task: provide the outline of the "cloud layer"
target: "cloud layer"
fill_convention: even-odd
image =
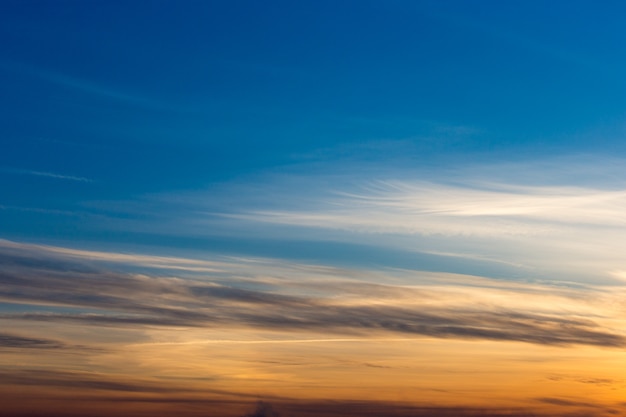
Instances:
[[[576,299],[582,295],[565,288],[555,296],[553,287],[499,283],[495,281],[474,279],[462,285],[460,277],[456,286],[437,285],[437,280],[426,279],[420,284],[420,272],[412,273],[415,281],[412,286],[366,283],[342,275],[343,270],[328,268],[324,271],[326,282],[298,281],[288,275],[290,271],[301,276],[304,266],[282,264],[281,277],[273,276],[269,260],[248,261],[243,269],[235,262],[206,262],[219,268],[213,273],[201,268],[202,276],[184,279],[169,275],[150,275],[111,270],[104,264],[84,263],[87,258],[97,259],[104,256],[86,251],[67,251],[25,246],[18,256],[14,247],[4,248],[3,260],[6,266],[0,274],[0,298],[6,302],[32,305],[28,311],[4,312],[0,319],[83,323],[95,326],[170,326],[187,327],[258,328],[284,332],[305,331],[321,334],[379,337],[392,334],[426,337],[515,341],[551,345],[571,345],[576,344],[611,347],[626,347],[626,335],[608,326],[611,320],[610,312],[597,310],[587,318],[576,312],[589,311],[589,304]],[[151,263],[151,257],[112,254],[103,259]],[[29,339],[6,335],[6,343],[29,344]],[[608,293],[590,289],[587,293],[596,291],[600,300],[609,297]],[[552,309],[549,305],[538,308],[545,301],[558,302]],[[48,306],[64,307],[72,310],[56,311]],[[319,268],[311,266],[312,275],[319,275]],[[524,293],[525,303],[513,301]],[[172,257],[171,262],[177,265],[184,262]],[[41,257],[42,250],[48,252],[48,257]],[[171,266],[161,265],[165,273]],[[37,345],[37,340],[32,338],[30,345]],[[201,263],[189,259],[188,264]]]

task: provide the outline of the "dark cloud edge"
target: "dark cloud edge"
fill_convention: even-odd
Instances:
[[[601,404],[587,403],[577,404],[557,398],[549,399],[529,399],[528,407],[458,406],[416,405],[399,402],[352,400],[301,400],[267,399],[260,396],[256,399],[198,398],[163,396],[147,396],[127,395],[120,396],[77,397],[74,404],[68,404],[67,399],[59,399],[59,408],[55,410],[39,411],[16,410],[1,414],[5,417],[65,417],[69,416],[96,417],[109,417],[114,414],[130,417],[150,415],[152,417],[170,417],[174,415],[181,417],[372,417],[601,417],[622,416],[626,409],[618,404],[614,407]],[[99,409],[99,405],[107,403],[106,410]]]

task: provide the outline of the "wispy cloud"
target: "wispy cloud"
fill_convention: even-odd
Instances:
[[[342,241],[447,257],[448,261],[438,262],[444,272],[450,257],[459,262],[476,261],[499,268],[503,278],[512,274],[582,282],[617,282],[616,271],[626,270],[626,264],[617,250],[626,236],[626,161],[607,157],[564,157],[549,160],[459,167],[438,173],[408,170],[360,172],[352,177],[348,166],[310,175],[301,174],[268,176],[258,183],[244,185],[232,184],[230,190],[211,194],[211,198],[200,192],[163,196],[160,201],[178,201],[179,207],[169,206],[172,218],[161,225],[166,234],[176,229],[181,233],[196,236],[216,228],[227,229],[241,235],[250,230],[258,234],[265,232],[282,239],[300,239],[304,232],[312,240]]]
[[[23,63],[6,60],[0,63],[0,68],[18,73],[23,73],[72,90],[90,95],[144,107],[160,109],[174,109],[171,105],[152,99],[129,93],[120,89],[100,84],[82,77],[64,74],[48,69],[39,68]]]
[[[14,252],[3,255],[7,266],[1,273],[0,298],[6,301],[43,306],[48,305],[70,306],[94,311],[65,313],[41,311],[2,314],[1,319],[12,320],[77,322],[98,326],[170,326],[191,327],[254,328],[285,332],[312,332],[317,334],[359,337],[387,337],[391,334],[426,337],[515,341],[549,345],[566,345],[579,344],[610,347],[626,347],[626,336],[610,327],[613,312],[578,301],[574,290],[554,295],[550,286],[532,296],[538,285],[530,285],[526,290],[522,284],[489,288],[487,284],[474,289],[462,284],[455,287],[437,285],[436,280],[426,285],[415,282],[412,286],[376,285],[352,281],[348,286],[339,269],[327,269],[327,283],[318,283],[315,295],[306,295],[286,278],[265,279],[273,268],[263,270],[270,260],[261,260],[249,269],[240,269],[234,261],[231,266],[223,262],[221,272],[191,279],[110,271],[101,267],[88,267],[59,255],[65,253],[77,255],[70,250],[58,250],[59,257],[43,260],[23,248],[19,257]],[[608,292],[596,290],[600,301],[611,297]],[[523,301],[516,301],[520,290],[526,295]],[[283,265],[282,274],[289,274],[289,265]],[[556,307],[543,305],[549,298]],[[88,251],[80,251],[82,257],[88,257]],[[302,275],[302,265],[293,269],[295,274],[299,268]],[[132,262],[142,258],[129,257]]]
[[[404,234],[429,234],[440,233],[460,235],[538,234],[568,225],[579,225],[621,227],[626,226],[626,216],[623,209],[626,205],[626,188],[612,190],[567,186],[530,186],[502,183],[478,183],[470,181],[452,184],[423,181],[396,180],[392,181],[378,181],[362,187],[361,191],[336,192],[335,197],[322,203],[313,211],[300,210],[296,211],[258,210],[234,216],[250,220],[333,229],[345,229],[355,231]]]
[[[163,256],[97,251],[93,251],[76,249],[45,245],[35,245],[13,242],[8,240],[0,239],[0,247],[5,251],[13,254],[24,253],[28,253],[37,254],[40,259],[52,258],[57,261],[64,259],[115,263],[128,265],[145,266],[149,266],[153,268],[163,269],[184,270],[196,272],[218,272],[227,263],[214,260],[209,260]]]
[[[584,401],[568,399],[569,398],[558,398],[546,397],[537,398],[537,401],[543,402],[548,404],[560,406],[574,407],[593,408],[604,408],[600,405],[595,403]]]
[[[33,207],[14,206],[6,205],[0,205],[0,209],[4,210],[25,212],[45,214],[65,216],[83,216],[84,213],[77,211],[60,210],[52,209],[48,209]]]
[[[93,180],[84,177],[68,175],[51,172],[40,171],[20,169],[4,168],[3,171],[10,173],[21,175],[26,175],[42,177],[65,180],[80,182],[93,182]]]

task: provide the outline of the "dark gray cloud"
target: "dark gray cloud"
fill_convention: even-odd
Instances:
[[[619,382],[619,381],[613,379],[607,378],[582,378],[577,380],[578,382],[587,384],[600,385],[613,385]]]
[[[18,335],[11,333],[6,333],[2,332],[0,335],[0,349],[39,350],[53,351],[57,353],[87,354],[97,352],[103,352],[104,349],[97,347],[74,344],[52,339],[37,337]]]
[[[316,417],[320,416],[333,417],[466,417],[599,417],[614,415],[617,410],[597,404],[592,407],[583,406],[584,410],[577,410],[575,406],[566,411],[559,411],[553,408],[549,411],[545,409],[531,406],[514,408],[478,407],[417,406],[405,403],[393,402],[361,401],[328,401],[310,402],[301,401],[297,402],[272,402],[272,409],[281,415],[299,417]],[[244,414],[245,417],[258,415],[257,414]],[[258,414],[264,417],[262,413]]]
[[[0,380],[2,384],[17,385],[29,385],[70,388],[85,390],[99,390],[133,392],[165,392],[174,391],[171,388],[154,384],[113,380],[109,377],[101,374],[84,372],[54,371],[43,369],[22,369],[12,370],[0,370]]]
[[[419,305],[413,308],[400,308],[391,306],[365,307],[335,306],[312,302],[307,309],[293,309],[279,308],[268,311],[253,312],[245,311],[236,313],[239,321],[252,325],[273,328],[290,328],[365,333],[376,330],[445,338],[451,337],[475,339],[505,340],[554,345],[585,344],[612,347],[626,346],[626,339],[622,336],[602,329],[591,321],[537,314],[522,314],[505,310],[491,311],[456,309],[452,306],[444,309],[440,308],[424,312]]]
[[[138,306],[136,311],[147,311],[152,315],[35,313],[5,314],[0,317],[26,320],[80,322],[93,325],[128,326],[162,326],[207,327],[220,325],[257,327],[274,330],[306,330],[324,333],[359,335],[365,336],[374,332],[389,332],[443,338],[481,339],[524,342],[551,345],[562,345],[581,344],[610,347],[625,347],[626,342],[623,336],[609,332],[585,321],[579,322],[550,316],[530,315],[524,319],[508,317],[508,312],[490,313],[456,310],[441,310],[428,313],[391,307],[362,307],[326,306],[312,302],[297,309],[274,305],[271,311],[252,311],[255,309],[232,306],[208,308],[201,312]]]
[[[353,282],[348,302],[336,297],[313,297],[279,294],[280,288],[266,284],[263,291],[243,287],[242,282],[233,281],[231,286],[224,285],[221,277],[215,280],[196,280],[149,276],[91,268],[80,263],[72,268],[71,261],[50,259],[37,263],[37,254],[4,253],[10,267],[0,272],[0,300],[33,305],[30,312],[4,312],[0,318],[43,321],[67,321],[99,326],[156,326],[211,327],[215,326],[250,327],[289,331],[310,331],[326,334],[374,335],[388,333],[445,338],[480,339],[524,342],[549,345],[566,345],[579,344],[610,347],[626,347],[626,337],[591,320],[572,315],[540,313],[516,310],[502,306],[457,306],[453,298],[448,304],[430,305],[427,297],[417,291],[412,302],[399,307],[393,302],[367,304],[354,302],[360,283]],[[393,291],[386,291],[382,285],[364,284],[363,297],[371,296],[372,291],[380,288],[387,301]],[[45,305],[73,307],[75,312],[56,312],[46,310]]]
[[[549,397],[542,397],[536,399],[537,401],[553,405],[568,407],[596,408],[605,408],[598,404],[590,402],[584,401],[574,400],[565,398]]]
[[[34,349],[59,349],[68,348],[67,344],[58,341],[47,339],[27,337],[4,333],[0,333],[0,349],[5,348]]]
[[[152,379],[131,379],[96,373],[69,371],[53,371],[45,369],[0,370],[0,396],[3,386],[19,387],[26,392],[38,392],[37,399],[56,399],[64,413],[54,409],[28,413],[20,412],[2,415],[50,417],[75,415],[78,409],[82,417],[102,417],[110,415],[111,410],[118,410],[118,414],[129,416],[150,415],[154,417],[172,416],[172,410],[177,410],[176,415],[187,417],[205,417],[209,416],[228,417],[340,417],[608,417],[626,410],[618,404],[612,405],[558,398],[545,398],[529,399],[527,407],[508,408],[420,405],[398,402],[355,400],[324,400],[316,401],[298,400],[282,397],[263,397],[263,401],[254,403],[259,397],[253,394],[202,388],[194,390],[165,381]],[[41,390],[42,387],[59,388],[55,391]],[[423,402],[428,402],[428,398],[422,398]],[[100,409],[105,403],[107,408]]]
[[[257,399],[258,395],[251,393],[245,393],[205,387],[199,388],[190,387],[187,383],[191,379],[183,378],[174,381],[166,378],[143,378],[94,372],[57,370],[37,368],[26,369],[21,368],[0,369],[0,395],[2,395],[2,385],[14,387],[33,387],[41,392],[41,387],[54,388],[61,388],[65,392],[75,395],[80,394],[81,399],[95,402],[99,401],[114,402],[144,402],[204,404],[229,399],[234,403],[247,404],[253,399]],[[269,396],[269,400],[290,401],[289,397]],[[159,394],[156,396],[145,394]]]
[[[210,300],[220,299],[226,301],[240,302],[245,303],[256,304],[291,306],[293,307],[304,306],[311,302],[308,298],[261,292],[238,288],[226,287],[222,286],[218,287],[214,286],[208,287],[193,286],[189,288],[192,294],[200,298],[204,297]]]

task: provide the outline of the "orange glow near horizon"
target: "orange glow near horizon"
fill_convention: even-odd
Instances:
[[[624,326],[623,287],[557,286],[538,283],[508,282],[482,277],[412,271],[361,271],[267,260],[222,259],[215,275],[173,276],[168,266],[200,262],[164,257],[161,273],[141,274],[125,271],[129,263],[151,262],[151,258],[98,253],[97,262],[115,262],[87,270],[76,262],[89,258],[89,251],[73,252],[64,259],[64,248],[17,247],[24,256],[39,256],[47,250],[48,264],[17,262],[4,286],[6,292],[25,298],[0,318],[2,350],[0,358],[0,394],[4,408],[16,416],[44,415],[51,406],[62,415],[98,417],[118,413],[131,416],[176,414],[191,417],[213,415],[240,417],[260,399],[276,405],[276,409],[299,416],[341,414],[341,410],[371,407],[381,416],[390,411],[401,416],[443,415],[476,415],[479,409],[485,416],[531,412],[546,416],[574,412],[603,416],[623,412],[626,393],[626,340],[620,331]],[[96,308],[85,308],[85,296]],[[298,277],[289,282],[284,276]]]
[[[425,338],[338,338],[316,339],[314,334],[289,335],[240,330],[231,332],[204,330],[150,330],[152,340],[171,340],[167,342],[118,343],[114,348],[105,348],[79,356],[51,353],[44,357],[11,350],[3,352],[3,368],[17,370],[40,369],[22,374],[22,378],[33,378],[35,382],[17,386],[0,382],[0,394],[5,408],[34,412],[54,402],[64,403],[67,408],[54,406],[68,415],[105,415],[119,408],[127,416],[149,413],[164,413],[179,403],[184,410],[181,415],[206,415],[207,407],[218,407],[224,415],[237,416],[257,398],[277,403],[334,401],[339,403],[365,399],[374,403],[401,404],[419,407],[483,409],[521,409],[542,412],[588,409],[592,405],[614,409],[622,403],[626,392],[625,370],[626,354],[620,350],[576,347],[549,347],[513,342],[467,341]],[[94,409],[86,404],[100,404],[99,398],[108,405]],[[64,380],[59,382],[54,372],[60,370]],[[72,391],[72,401],[64,401]],[[27,398],[40,398],[33,403]]]

